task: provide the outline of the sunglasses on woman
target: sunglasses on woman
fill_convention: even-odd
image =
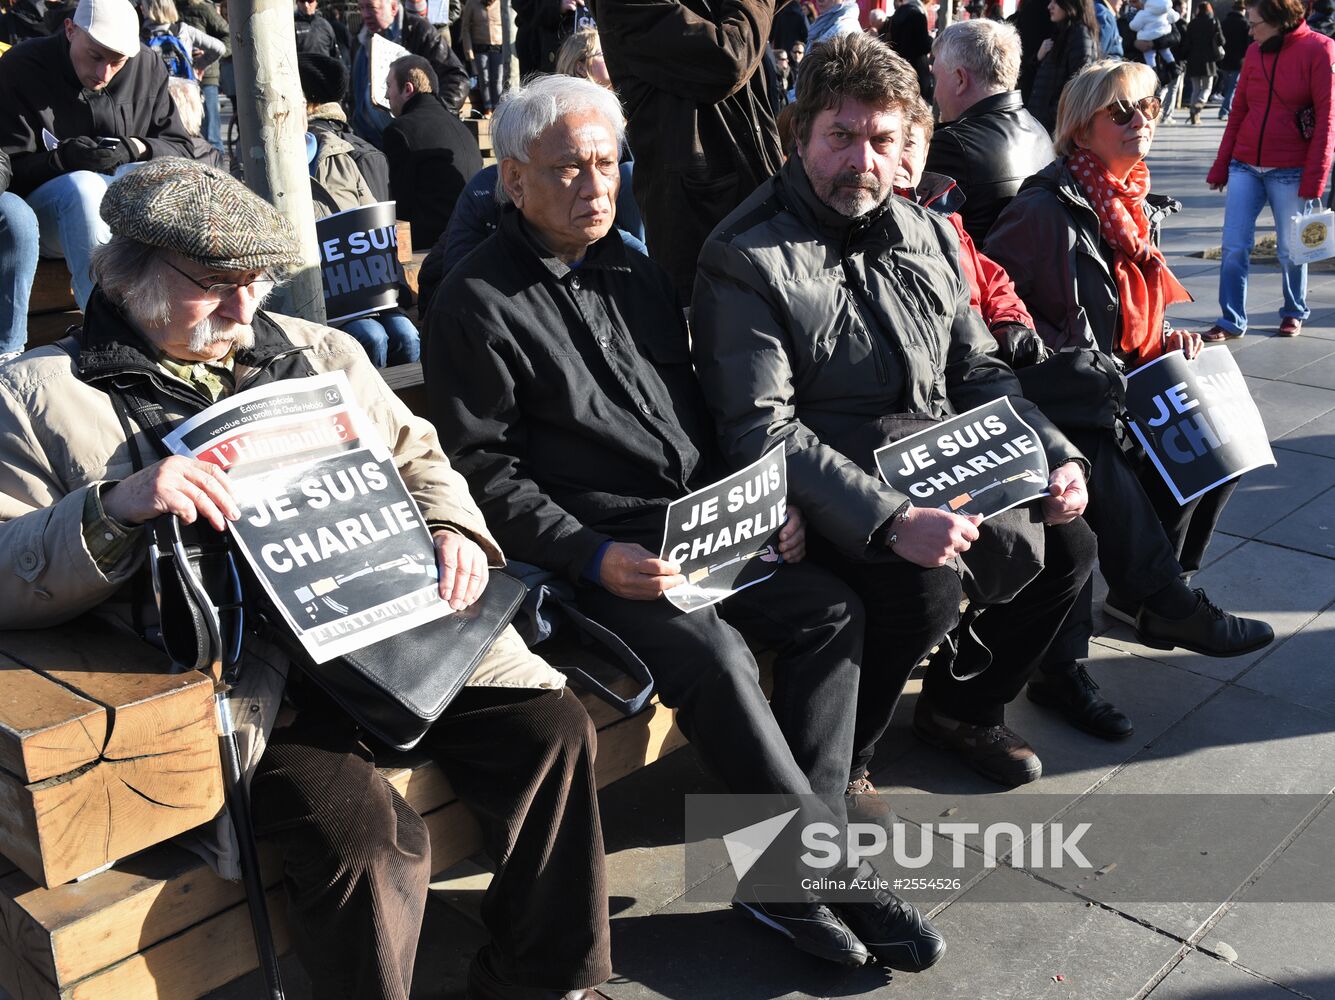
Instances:
[[[1163,103],[1157,96],[1152,95],[1135,102],[1123,100],[1114,101],[1104,108],[1113,123],[1118,126],[1124,126],[1129,124],[1138,109],[1146,121],[1156,121]]]

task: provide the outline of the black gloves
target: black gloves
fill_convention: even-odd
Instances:
[[[111,173],[121,165],[131,162],[135,157],[127,141],[119,139],[101,139],[85,136],[77,136],[60,142],[56,150],[56,158],[63,172],[86,170],[101,173]]]
[[[997,341],[999,355],[1013,369],[1019,369],[1038,364],[1050,357],[1053,353],[1034,330],[1017,323],[1008,323],[997,326],[992,332]]]

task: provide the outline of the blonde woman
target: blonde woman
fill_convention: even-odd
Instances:
[[[607,89],[612,89],[612,84],[603,56],[601,43],[597,29],[585,28],[572,33],[563,43],[557,55],[554,73],[587,79]]]

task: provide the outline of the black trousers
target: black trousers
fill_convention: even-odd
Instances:
[[[1108,430],[1063,429],[1091,463],[1088,504],[1084,517],[1097,535],[1099,567],[1112,592],[1135,603],[1198,570],[1225,503],[1236,486],[1236,480],[1219,486],[1186,505],[1179,505],[1148,457],[1137,449],[1138,458],[1129,458]],[[1044,670],[1058,672],[1089,655],[1089,640],[1093,632],[1092,581],[1084,589],[1044,661]]]
[[[596,985],[611,975],[605,868],[593,770],[595,731],[581,703],[573,693],[466,687],[421,742],[481,824],[487,850],[499,865],[481,910],[492,937],[493,966],[517,984],[565,990]],[[379,774],[346,717],[317,705],[304,707],[294,725],[274,731],[250,786],[256,831],[279,845],[294,948],[313,981],[315,996],[353,1000],[407,1000],[432,866],[426,823]]]
[[[974,645],[980,642],[991,655],[991,665],[970,680],[957,680],[951,671],[950,657],[933,656],[924,679],[923,694],[943,715],[974,724],[991,725],[1003,722],[1005,705],[1012,701],[1043,657],[1092,571],[1095,555],[1094,537],[1082,519],[1067,525],[1044,527],[1044,569],[1010,602],[984,609],[959,636],[961,662],[976,660]],[[868,623],[863,673],[859,694],[851,776],[858,776],[869,764],[913,669],[959,622],[959,608],[963,595],[960,577],[953,567],[925,568],[901,560],[883,563],[857,563],[823,552],[821,557],[854,585],[867,609]]]
[[[622,637],[651,668],[661,701],[677,710],[677,722],[708,766],[733,793],[843,795],[848,779],[863,640],[863,612],[857,597],[842,581],[808,562],[780,566],[773,577],[688,616],[665,600],[637,601],[620,598],[599,587],[584,586],[577,597],[581,610]],[[742,635],[776,648],[772,697],[767,701],[759,682],[758,666]]]

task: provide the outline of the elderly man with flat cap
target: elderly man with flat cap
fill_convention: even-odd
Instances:
[[[460,610],[476,599],[502,555],[463,481],[442,454],[435,432],[391,394],[354,340],[331,328],[262,311],[265,296],[298,259],[298,245],[283,217],[229,176],[194,161],[171,159],[147,164],[110,185],[100,209],[113,237],[93,253],[94,286],[78,333],[0,368],[0,604],[0,629],[60,625],[90,610],[151,640],[159,622],[147,596],[145,522],[165,512],[221,529],[240,515],[226,473],[188,458],[158,456],[158,433],[240,387],[343,371],[356,398],[378,427],[436,540],[441,598]],[[468,988],[471,1000],[577,1000],[610,974],[604,867],[593,772],[594,730],[578,699],[564,691],[563,679],[507,628],[422,743],[478,818],[498,868],[481,908],[494,939],[473,960]],[[351,721],[309,689],[272,644],[249,632],[244,637],[241,678],[228,695],[240,732],[257,831],[280,849],[294,946],[321,997],[407,1000],[430,871],[426,824],[374,769],[374,757]],[[237,877],[231,829],[223,824],[214,847],[220,873]]]
[[[13,49],[0,64],[0,145],[13,162],[12,191],[25,198],[39,220],[41,256],[66,258],[77,303],[83,309],[93,288],[88,266],[91,250],[110,236],[97,211],[111,179],[139,162],[155,158],[191,156],[192,145],[171,99],[163,61],[141,44],[139,18],[128,0],[80,0],[72,19],[65,21],[64,30]]]

